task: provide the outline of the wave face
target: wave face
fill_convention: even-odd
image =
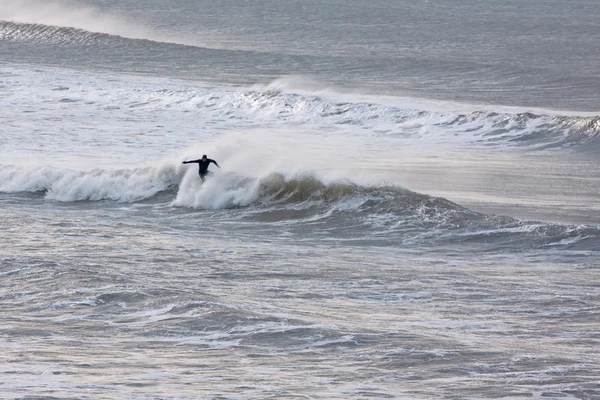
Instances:
[[[240,176],[221,175],[216,179],[208,180],[201,188],[185,178],[172,205],[180,207],[190,207],[198,209],[218,209],[241,210],[238,216],[246,220],[283,226],[296,233],[309,231],[323,240],[340,239],[352,242],[387,245],[413,245],[425,242],[438,245],[454,243],[481,244],[487,249],[499,250],[503,248],[514,250],[547,247],[593,250],[599,250],[600,228],[589,226],[571,226],[523,221],[508,217],[501,217],[477,213],[446,199],[417,193],[400,187],[387,185],[363,186],[344,181],[326,183],[311,175],[287,177],[281,174],[271,174],[261,179],[251,179]]]

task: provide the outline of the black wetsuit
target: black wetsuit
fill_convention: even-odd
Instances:
[[[198,163],[199,165],[199,175],[204,183],[205,177],[209,172],[208,173],[208,168],[211,162],[215,164],[218,168],[218,164],[215,160],[209,159],[208,158],[205,160],[201,159],[188,161],[184,161],[183,164],[194,163]]]

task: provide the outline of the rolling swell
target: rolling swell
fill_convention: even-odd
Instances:
[[[142,35],[138,38],[107,33],[96,33],[76,28],[0,21],[0,44],[12,57],[12,61],[22,63],[97,71],[104,71],[172,77],[222,83],[245,84],[256,81],[258,76],[279,76],[291,73],[300,73],[295,69],[299,65],[311,64],[316,68],[324,64],[331,65],[329,58],[306,56],[307,60],[291,55],[285,55],[263,51],[252,51],[224,48],[211,42],[201,43],[152,34]]]
[[[0,43],[12,44],[10,51],[26,62],[32,62],[44,65],[55,65],[70,68],[81,66],[113,70],[120,70],[135,73],[148,72],[149,68],[159,75],[167,68],[180,77],[187,78],[191,72],[186,65],[203,65],[206,58],[229,59],[243,59],[247,52],[205,47],[194,43],[187,43],[166,37],[150,34],[146,36],[121,36],[116,34],[90,31],[72,27],[0,21]],[[99,58],[106,61],[99,64]]]

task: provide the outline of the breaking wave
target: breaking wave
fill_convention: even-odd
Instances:
[[[600,228],[589,226],[576,226],[517,220],[513,218],[478,213],[446,199],[418,193],[393,185],[362,186],[348,181],[325,183],[311,174],[288,177],[275,173],[260,179],[250,179],[235,175],[207,181],[202,187],[183,182],[173,203],[174,206],[214,210],[220,209],[241,210],[237,217],[255,222],[273,224],[292,231],[308,231],[324,240],[337,239],[359,242],[377,242],[383,245],[406,245],[418,243],[478,243],[499,248],[522,249],[557,246],[599,250]]]
[[[478,213],[446,199],[414,192],[397,186],[385,184],[366,186],[347,181],[327,182],[311,174],[291,174],[271,173],[259,178],[252,178],[233,173],[221,173],[201,184],[195,172],[167,164],[161,167],[150,167],[133,169],[77,171],[46,168],[29,170],[0,165],[0,193],[28,192],[41,193],[48,200],[65,202],[80,201],[157,202],[179,209],[215,213],[214,218],[249,222],[256,230],[274,226],[283,234],[305,236],[320,240],[339,240],[388,246],[399,245],[460,243],[481,245],[485,248],[503,249],[562,248],[591,251],[599,251],[600,231],[598,227],[584,225],[576,226],[517,220],[513,218]]]
[[[180,177],[180,173],[175,167],[167,165],[160,167],[150,167],[130,169],[97,169],[85,171],[70,169],[60,169],[48,167],[34,168],[5,165],[0,164],[0,192],[9,193],[29,192],[34,193],[43,193],[46,199],[63,202],[108,200],[120,202],[134,202],[148,199],[176,185]]]

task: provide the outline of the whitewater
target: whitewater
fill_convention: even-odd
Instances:
[[[598,9],[592,1],[580,0],[568,5],[542,1],[354,2],[296,0],[251,2],[51,0],[0,1],[0,397],[10,399],[297,399],[595,399],[600,397],[600,201],[600,103],[598,99]],[[202,184],[196,164],[182,164],[205,155],[219,162]]]

